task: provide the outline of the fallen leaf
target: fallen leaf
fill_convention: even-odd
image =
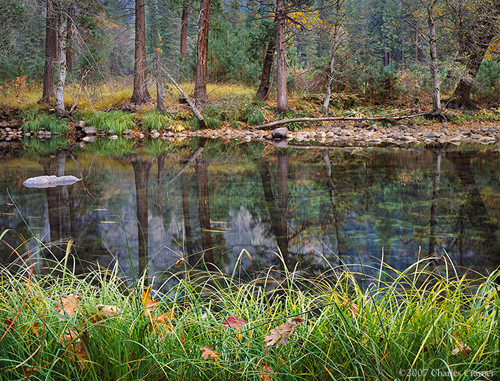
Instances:
[[[223,324],[223,325],[227,327],[231,327],[237,329],[241,329],[246,323],[244,320],[238,317],[234,316],[230,316],[226,318]]]
[[[273,372],[272,368],[269,366],[265,366],[263,367],[259,367],[257,368],[259,376],[259,379],[263,381],[273,381],[273,379],[271,375]]]
[[[289,318],[285,324],[281,325],[276,328],[271,330],[270,335],[264,337],[265,342],[266,340],[266,346],[271,346],[275,345],[277,349],[280,345],[284,345],[288,343],[290,337],[293,333],[297,326],[304,321],[300,316],[295,318]]]
[[[349,300],[348,301],[344,301],[341,305],[341,307],[348,307],[347,309],[353,316],[354,317],[358,316],[359,309],[358,305]]]
[[[218,361],[218,359],[221,353],[217,351],[215,351],[213,346],[205,346],[199,349],[203,351],[203,352],[201,356],[206,360],[211,360]]]
[[[61,304],[56,304],[54,308],[58,311],[60,315],[64,316],[66,314],[70,317],[74,315],[79,307],[80,301],[80,296],[72,294],[71,294],[66,297],[60,297],[59,299],[59,303]]]
[[[144,313],[146,317],[150,317],[155,308],[160,304],[158,301],[153,301],[151,298],[151,287],[149,287],[144,291],[142,293],[142,303],[145,309]]]
[[[66,349],[68,353],[70,358],[74,360],[79,362],[82,367],[88,358],[84,343],[81,338],[79,338],[77,333],[69,329],[65,329],[65,334],[62,339],[62,346]]]
[[[177,261],[175,265],[175,268],[179,268],[180,265],[185,262],[185,258],[184,257],[180,257]]]
[[[115,316],[121,312],[120,308],[116,306],[112,305],[104,305],[100,304],[96,306],[99,312],[104,315],[110,317],[111,317]]]
[[[460,339],[459,333],[455,331],[454,336],[454,337],[457,342],[457,347],[454,348],[452,352],[452,356],[455,356],[459,354],[463,355],[467,355],[471,353],[472,349],[467,345],[463,343]]]

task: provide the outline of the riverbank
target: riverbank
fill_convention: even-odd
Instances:
[[[287,270],[277,280],[268,275],[245,284],[219,273],[182,272],[172,275],[179,283],[171,289],[151,292],[144,278],[128,281],[117,277],[118,268],[78,276],[69,272],[62,263],[54,264],[48,275],[39,275],[33,266],[2,269],[3,291],[0,300],[0,372],[5,379],[32,378],[51,380],[63,379],[80,380],[152,379],[159,380],[228,380],[236,378],[262,380],[376,379],[380,380],[469,378],[494,379],[500,373],[499,321],[498,272],[480,279],[453,278],[454,268],[435,266],[437,258],[420,261],[405,271],[398,272],[382,267],[374,280],[344,268],[333,268],[319,279],[306,279]],[[181,261],[179,266],[186,268],[186,263]]]
[[[209,88],[211,100],[202,110],[208,129],[199,130],[199,124],[189,108],[172,89],[168,89],[165,101],[168,112],[162,113],[156,112],[154,103],[137,107],[128,102],[129,88],[123,85],[108,88],[104,86],[95,90],[99,94],[79,101],[77,111],[68,119],[58,119],[48,105],[38,105],[35,101],[39,93],[35,89],[4,97],[0,100],[4,106],[0,111],[0,140],[7,141],[18,139],[24,136],[36,136],[43,139],[56,135],[69,136],[77,140],[92,141],[97,136],[105,136],[115,139],[119,136],[138,139],[149,137],[153,139],[174,140],[196,137],[216,138],[245,141],[286,140],[301,143],[316,143],[338,146],[372,146],[387,145],[402,146],[425,145],[459,145],[463,143],[495,145],[500,141],[500,110],[484,108],[475,112],[451,110],[445,110],[447,122],[439,123],[421,116],[398,121],[390,121],[391,115],[420,114],[424,110],[397,102],[392,105],[371,105],[358,99],[353,94],[333,94],[331,113],[340,117],[356,117],[362,119],[357,121],[320,122],[312,123],[290,123],[284,126],[287,130],[279,128],[262,132],[254,128],[258,125],[276,120],[274,113],[275,101],[271,98],[263,102],[254,101],[253,88],[240,85],[211,84]],[[298,94],[292,93],[290,97],[291,110],[278,118],[282,119],[308,117],[320,117],[321,94]],[[68,109],[73,104],[78,88],[68,87]],[[376,116],[387,116],[387,120],[374,122],[367,119]],[[188,83],[183,85],[189,93],[192,85]]]

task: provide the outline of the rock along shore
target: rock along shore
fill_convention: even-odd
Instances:
[[[311,128],[292,132],[285,127],[267,131],[250,129],[246,130],[224,128],[216,130],[206,130],[175,132],[169,131],[160,131],[127,130],[122,133],[123,137],[131,139],[143,139],[147,137],[169,141],[198,137],[210,139],[219,139],[243,141],[274,141],[284,145],[288,142],[294,142],[304,144],[315,144],[341,146],[379,146],[383,145],[398,146],[431,145],[452,145],[459,146],[463,143],[500,146],[500,128],[496,126],[476,127],[472,126],[462,127],[455,126],[449,127],[445,123],[438,128],[434,126],[398,125],[385,127],[364,122],[352,124],[342,122],[325,127]],[[101,132],[90,126],[86,126],[80,121],[76,125],[76,141],[91,142],[99,138],[117,139],[118,135],[112,132]],[[36,134],[30,133],[24,133],[18,128],[0,125],[0,140],[7,141],[20,139],[24,136],[37,137],[41,139],[47,139],[54,135],[49,131],[40,131]]]

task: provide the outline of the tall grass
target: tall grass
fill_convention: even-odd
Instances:
[[[24,122],[21,129],[25,132],[31,132],[36,133],[41,130],[49,131],[55,134],[63,134],[67,132],[68,128],[68,124],[66,120],[60,119],[56,116],[38,112],[34,111],[28,111],[23,113],[23,118]]]
[[[87,124],[94,126],[97,129],[102,131],[118,133],[119,134],[128,129],[135,128],[134,114],[128,113],[121,111],[112,111],[110,112],[100,112],[87,114],[84,118]]]
[[[142,127],[150,131],[154,129],[158,130],[162,130],[169,127],[173,124],[174,120],[171,115],[164,113],[159,112],[155,110],[150,110],[142,114]]]
[[[126,281],[118,276],[118,268],[78,276],[65,267],[67,257],[46,275],[39,275],[27,264],[2,269],[0,303],[0,379],[67,380],[315,380],[386,380],[471,379],[471,373],[492,378],[500,372],[500,350],[498,272],[473,281],[452,276],[442,276],[422,261],[405,271],[380,270],[377,277],[370,279],[345,269],[334,269],[322,278],[309,280],[285,269],[282,277],[275,279],[268,275],[250,282],[239,282],[232,274],[186,272],[168,279],[176,279],[176,286],[153,295],[159,303],[147,318],[142,295],[146,280]],[[76,313],[59,313],[63,298],[71,294],[78,295],[81,301]],[[281,345],[266,345],[266,337],[274,334],[289,341]],[[241,319],[247,324],[238,329],[224,325],[232,316]],[[110,309],[101,305],[111,305],[119,308],[116,314],[102,312]],[[288,320],[296,327],[293,332],[282,329]],[[201,349],[212,345],[211,353]],[[281,325],[281,331],[271,331]]]

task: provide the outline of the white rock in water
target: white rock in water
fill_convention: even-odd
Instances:
[[[60,177],[51,175],[53,176],[41,176],[37,177],[29,178],[23,182],[23,186],[30,188],[46,188],[59,186],[72,185],[77,182],[81,180],[74,176],[60,176]]]

